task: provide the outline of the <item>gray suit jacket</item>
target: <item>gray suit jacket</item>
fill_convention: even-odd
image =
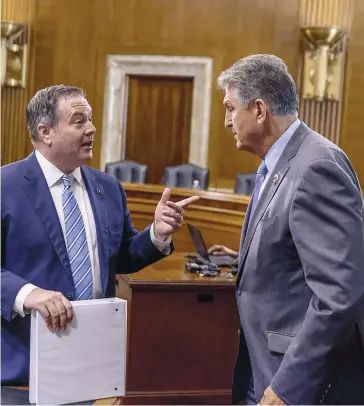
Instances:
[[[233,402],[237,403],[246,393],[249,377],[253,377],[257,402],[261,400],[264,391],[270,384],[278,396],[288,404],[314,404],[323,400],[339,386],[339,380],[349,380],[340,386],[353,385],[364,387],[364,364],[355,371],[348,365],[350,379],[339,376],[350,353],[354,359],[363,353],[362,343],[358,343],[358,326],[363,326],[364,306],[364,255],[363,202],[357,177],[345,153],[325,138],[301,123],[284,150],[261,195],[254,214],[249,218],[249,207],[243,229],[240,253],[240,263],[236,292],[241,324],[240,343],[233,385]],[[331,396],[333,402],[339,402],[343,392]],[[345,401],[356,403],[356,398],[345,397]]]

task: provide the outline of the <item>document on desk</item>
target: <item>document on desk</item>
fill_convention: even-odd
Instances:
[[[58,405],[125,395],[126,357],[127,307],[127,301],[117,298],[110,299],[99,299],[71,302],[73,307],[74,315],[72,322],[68,325],[66,330],[58,332],[51,332],[39,312],[33,310],[31,316],[30,363],[29,402],[39,405]]]

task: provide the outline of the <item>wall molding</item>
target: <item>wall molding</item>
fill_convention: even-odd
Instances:
[[[208,152],[212,78],[212,58],[204,57],[165,56],[155,55],[108,55],[104,97],[103,128],[100,166],[103,171],[106,163],[125,159],[129,76],[131,75],[188,77],[193,78],[193,87],[190,144],[189,149],[189,162],[207,168],[208,160]]]

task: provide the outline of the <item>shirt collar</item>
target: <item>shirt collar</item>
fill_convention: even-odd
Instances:
[[[45,177],[47,184],[49,188],[53,187],[56,183],[60,181],[64,173],[57,167],[49,161],[37,150],[35,152],[36,157]],[[83,187],[85,186],[81,173],[80,166],[73,171],[71,173],[79,184]]]
[[[272,146],[267,153],[264,159],[266,165],[269,173],[273,171],[283,151],[294,133],[301,123],[300,119],[296,119],[286,130],[276,142]]]

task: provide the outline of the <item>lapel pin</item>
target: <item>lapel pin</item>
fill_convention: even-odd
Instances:
[[[279,179],[279,178],[278,174],[275,174],[273,178],[273,184],[276,185]]]
[[[101,190],[102,189],[96,189],[96,193],[102,195],[103,194]]]

